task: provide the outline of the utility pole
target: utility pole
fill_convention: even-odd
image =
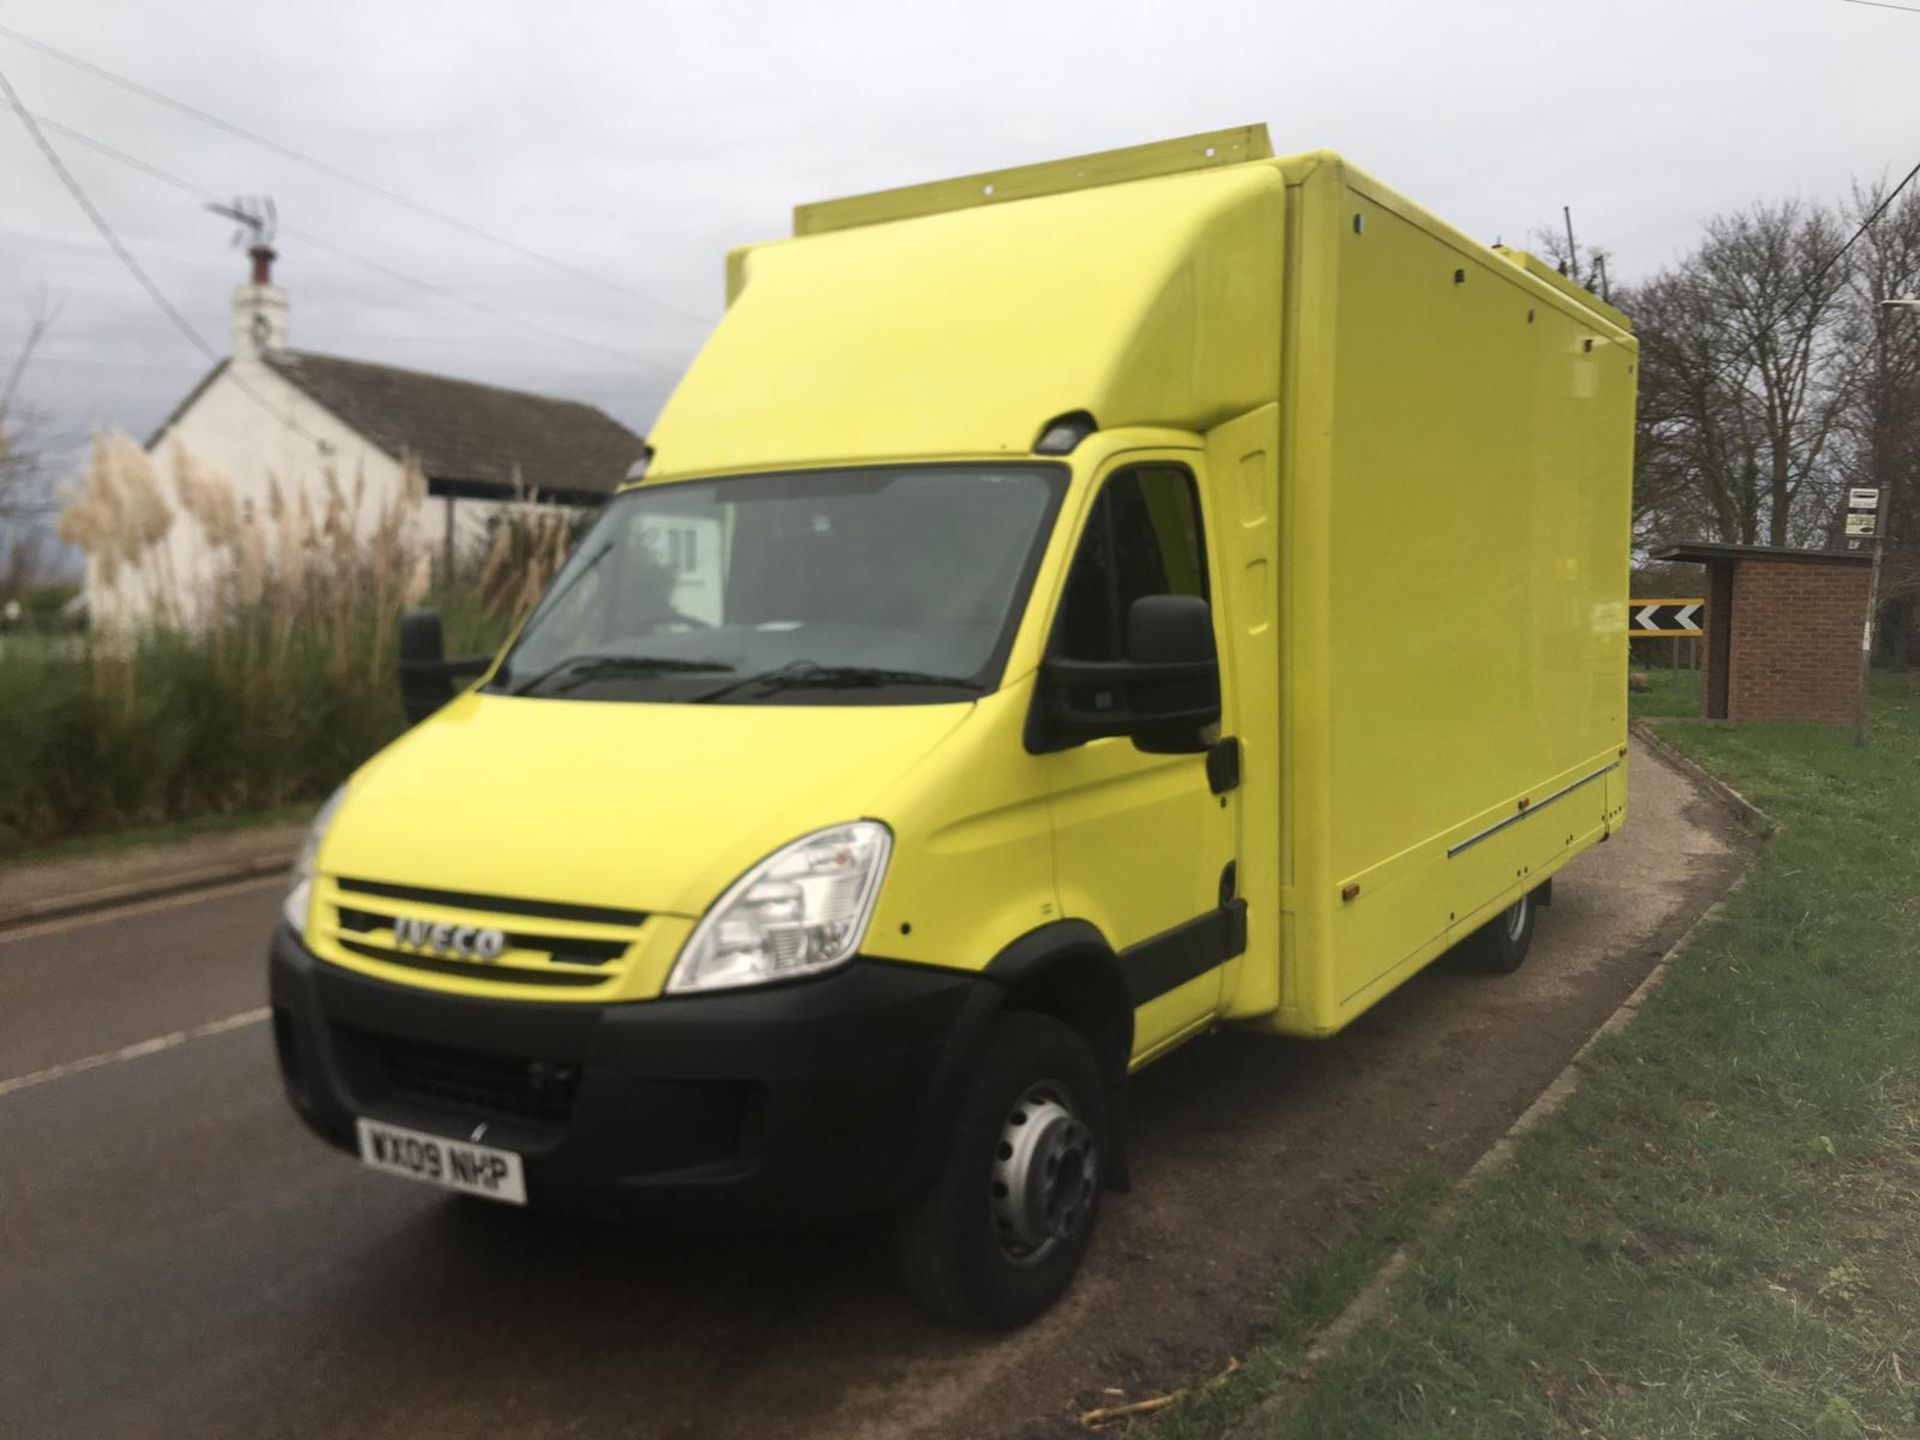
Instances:
[[[1866,615],[1863,627],[1859,670],[1854,710],[1853,744],[1856,749],[1865,747],[1867,735],[1868,695],[1882,559],[1884,525],[1889,487],[1882,484],[1878,489]]]
[[[1875,515],[1866,615],[1863,627],[1859,670],[1854,710],[1853,746],[1858,749],[1865,746],[1867,733],[1868,693],[1890,486],[1884,463],[1885,436],[1877,433],[1874,448]],[[1877,327],[1876,349],[1882,387],[1886,378],[1886,325],[1896,311],[1920,311],[1920,295],[1881,301],[1881,309],[1889,313],[1880,317]],[[1879,430],[1884,430],[1884,414],[1877,416]]]

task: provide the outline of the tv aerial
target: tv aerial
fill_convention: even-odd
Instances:
[[[237,227],[231,241],[236,247],[247,241],[250,248],[271,247],[277,228],[277,210],[271,196],[238,196],[231,205],[209,202],[205,207],[208,211],[235,222]]]

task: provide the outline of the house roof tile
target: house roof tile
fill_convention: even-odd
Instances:
[[[516,465],[527,487],[549,494],[607,494],[617,487],[644,447],[642,438],[594,406],[460,379],[310,352],[283,350],[262,356],[267,366],[391,456],[410,453],[419,458],[429,480],[450,487],[483,490],[510,485]]]

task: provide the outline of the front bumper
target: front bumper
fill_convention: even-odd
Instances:
[[[965,973],[861,959],[827,976],[757,990],[599,1006],[474,999],[390,984],[320,961],[284,926],[273,940],[270,962],[274,1036],[288,1095],[309,1126],[332,1144],[353,1151],[357,1115],[521,1153],[530,1201],[603,1216],[658,1215],[690,1223],[753,1224],[891,1207],[905,1200],[927,1171],[970,1036],[997,1005],[998,986]]]

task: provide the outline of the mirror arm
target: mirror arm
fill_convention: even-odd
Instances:
[[[1149,729],[1158,731],[1186,726],[1200,727],[1219,722],[1220,712],[1217,706],[1143,715],[1131,712],[1120,713],[1075,709],[1057,697],[1049,701],[1045,710],[1049,720],[1072,728],[1076,738],[1101,738],[1109,736],[1130,736]]]
[[[402,675],[436,678],[459,679],[483,674],[493,663],[494,656],[481,654],[442,658],[438,660],[402,659],[397,662]]]
[[[1146,663],[1129,661],[1085,661],[1051,658],[1044,663],[1045,678],[1056,685],[1086,687],[1116,687],[1139,683],[1154,683],[1205,680],[1218,674],[1218,662],[1214,659]]]
[[[1140,596],[1128,611],[1127,658],[1095,661],[1049,655],[1042,660],[1037,698],[1029,714],[1026,741],[1030,753],[1045,753],[1097,739],[1126,736],[1146,753],[1196,753],[1205,750],[1221,718],[1220,669],[1208,603],[1198,596]],[[1101,704],[1096,709],[1079,698],[1089,690]],[[1182,705],[1179,709],[1158,708],[1169,703]]]

